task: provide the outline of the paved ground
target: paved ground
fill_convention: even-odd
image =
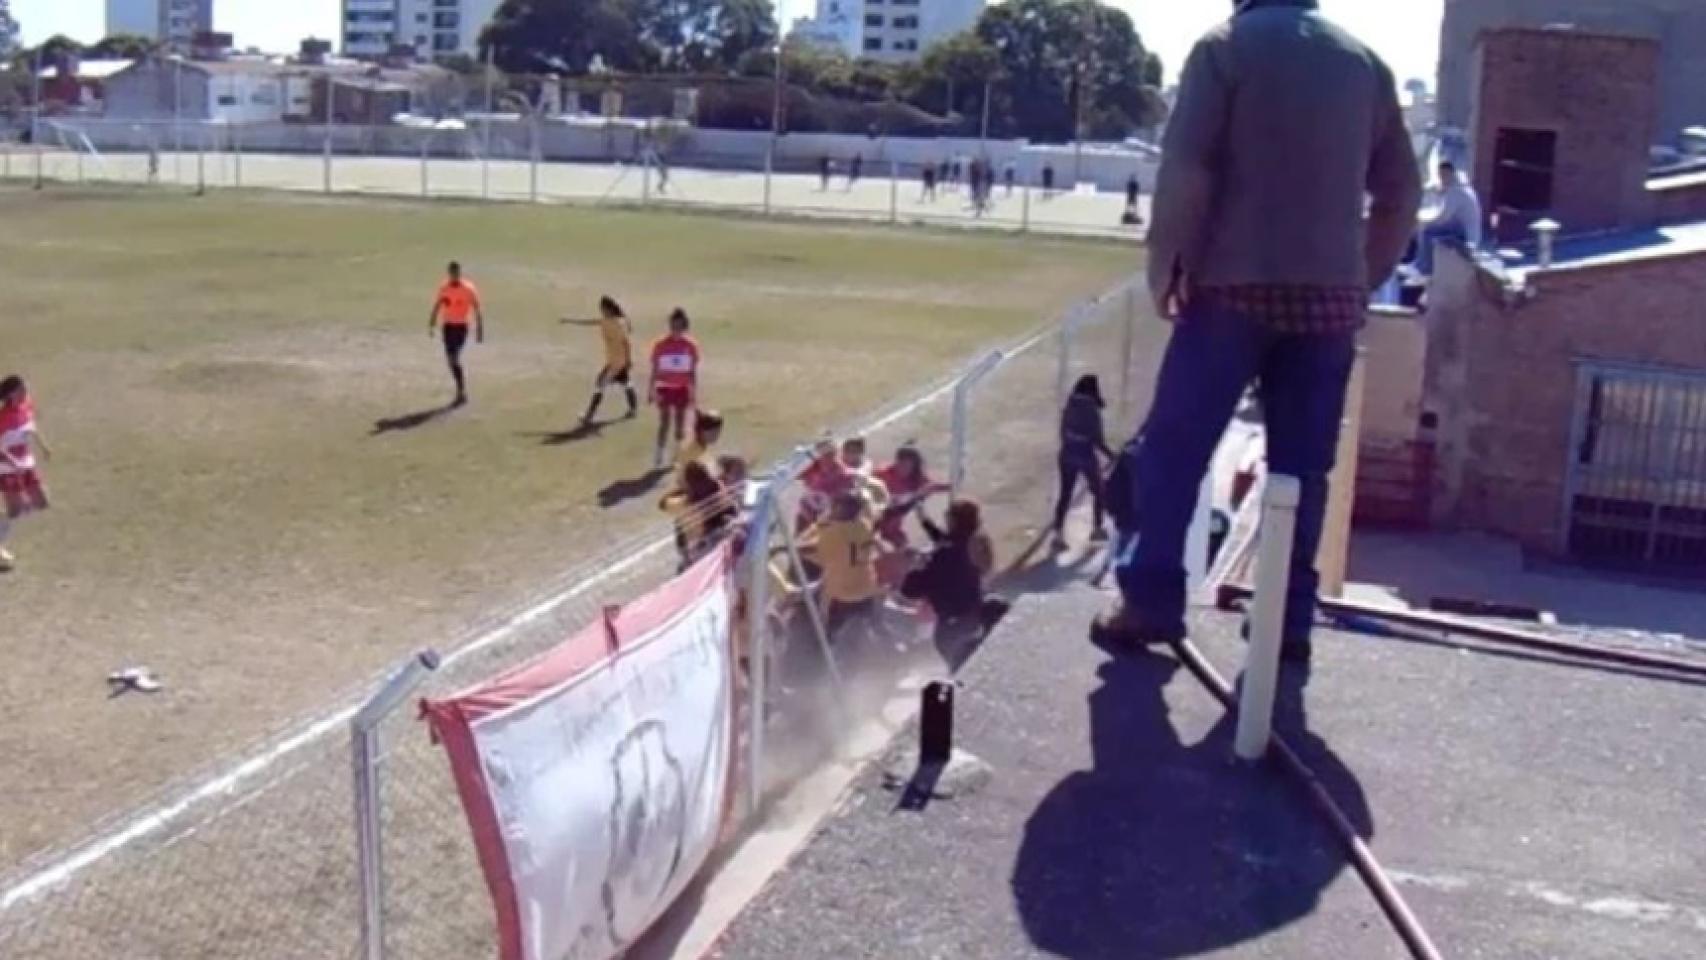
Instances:
[[[1515,542],[1477,534],[1405,535],[1359,531],[1354,540],[1350,556],[1351,598],[1372,603],[1398,603],[1424,609],[1436,598],[1486,601],[1525,606],[1550,614],[1553,631],[1621,645],[1670,652],[1691,649],[1706,652],[1706,599],[1699,590],[1658,582],[1608,578],[1580,569],[1530,562]]]
[[[917,180],[866,177],[851,185],[837,176],[825,190],[816,175],[776,174],[767,188],[765,174],[681,167],[672,169],[667,184],[661,184],[656,173],[631,164],[542,162],[536,172],[527,162],[495,160],[488,164],[466,159],[336,156],[328,164],[320,155],[165,153],[160,157],[158,187],[223,189],[235,187],[519,201],[534,198],[541,202],[656,204],[936,225],[1139,238],[1142,230],[1120,224],[1124,195],[997,188],[991,209],[981,214],[972,209],[965,191],[943,188],[935,197],[925,198]],[[148,184],[147,156],[135,153],[79,154],[63,150],[44,152],[39,165],[44,180],[56,183],[107,182]],[[36,174],[37,156],[24,146],[0,144],[0,179],[32,179]],[[1140,209],[1147,218],[1149,203],[1145,197]]]
[[[1214,701],[1165,653],[1113,658],[1086,643],[1084,625],[1101,600],[1091,590],[1045,582],[1056,591],[1025,598],[963,675],[959,743],[994,765],[994,779],[981,793],[907,814],[870,771],[819,836],[728,933],[719,954],[727,960],[1061,956],[1083,960],[1191,957],[1380,958],[1404,956],[1401,945],[1300,794],[1273,772],[1230,765],[1229,727]],[[1706,942],[1706,845],[1699,840],[1697,800],[1706,789],[1706,688],[1394,641],[1325,634],[1312,677],[1292,672],[1280,724],[1373,845],[1448,958],[1613,960],[1699,957]],[[1206,653],[1230,676],[1242,653],[1232,617],[1205,613],[1195,632]]]

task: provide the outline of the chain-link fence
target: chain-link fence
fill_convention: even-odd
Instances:
[[[122,957],[132,960],[391,958],[442,960],[492,954],[495,930],[491,905],[448,764],[410,708],[399,708],[376,724],[370,765],[352,764],[351,721],[381,682],[375,681],[241,758],[161,793],[156,802],[96,829],[89,841],[0,876],[0,956],[49,960]],[[1116,438],[1133,423],[1163,336],[1128,283],[1073,308],[1016,343],[956,373],[838,433],[863,437],[873,459],[884,460],[904,444],[922,451],[929,472],[984,501],[991,531],[1004,551],[1046,521],[1063,382],[1088,371],[1103,377]],[[472,626],[452,644],[417,694],[441,698],[533,657],[600,617],[605,607],[634,600],[665,582],[678,568],[671,532],[659,527],[541,585],[534,601]],[[735,746],[749,803],[815,763],[849,710],[870,706],[837,690],[834,713],[791,675],[785,645],[753,642],[745,685],[764,691],[761,711],[745,693]],[[790,538],[748,532],[746,554],[775,560],[784,586],[757,603],[748,595],[748,621],[763,622],[766,634],[799,636],[810,620],[787,589]],[[797,458],[754,480],[788,531],[801,510]],[[364,872],[354,786],[365,775],[377,782],[377,872]],[[383,937],[364,942],[363,931],[378,924]]]
[[[994,165],[989,188],[975,191],[968,182],[972,153],[943,147],[940,158],[916,157],[880,136],[851,152],[844,148],[809,158],[795,155],[805,148],[781,138],[759,152],[725,146],[711,131],[692,136],[669,135],[681,127],[668,121],[604,123],[525,113],[379,124],[317,123],[220,123],[44,117],[29,130],[0,135],[0,179],[29,182],[46,190],[62,184],[117,184],[187,191],[251,189],[548,203],[664,206],[884,222],[1139,238],[1147,199],[1129,212],[1125,193],[1079,186],[1008,165]]]

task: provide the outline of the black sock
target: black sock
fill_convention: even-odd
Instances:
[[[465,395],[465,377],[463,369],[460,364],[453,364],[451,369],[456,385],[458,397]]]
[[[628,410],[631,415],[637,413],[638,407],[636,390],[627,387],[625,390],[628,406]]]
[[[586,421],[591,421],[597,413],[601,405],[604,395],[602,390],[594,392],[589,406],[583,418]]]

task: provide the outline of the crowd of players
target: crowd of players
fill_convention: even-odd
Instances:
[[[949,494],[949,486],[932,479],[920,449],[905,444],[880,468],[870,460],[863,437],[826,438],[818,443],[800,480],[802,493],[793,525],[805,569],[792,569],[780,556],[772,563],[777,615],[789,622],[809,592],[818,597],[829,636],[882,634],[891,610],[929,610],[940,630],[974,630],[985,609],[985,586],[994,569],[994,551],[975,501],[951,498],[939,522],[925,512],[926,501]],[[744,538],[752,488],[746,459],[718,451],[725,424],[722,415],[702,403],[701,382],[704,355],[687,312],[677,307],[668,317],[667,332],[652,343],[646,357],[644,399],[658,414],[652,478],[670,477],[658,505],[672,517],[682,566],[691,564],[731,537]],[[582,429],[593,427],[612,389],[625,402],[623,420],[639,417],[634,323],[614,297],[603,296],[595,319],[563,318],[564,324],[597,328],[604,356],[581,420]],[[455,389],[452,407],[468,403],[468,382],[461,355],[470,341],[483,342],[485,322],[479,291],[453,262],[435,297],[428,330],[440,332]]]

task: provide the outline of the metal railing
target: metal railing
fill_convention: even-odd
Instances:
[[[479,124],[442,128],[397,125],[245,124],[43,117],[31,136],[0,134],[0,180],[24,181],[44,190],[62,184],[134,186],[201,194],[214,190],[247,189],[560,204],[654,206],[854,220],[1138,239],[1144,228],[1127,221],[1124,193],[1044,187],[1032,178],[996,184],[979,200],[964,183],[941,182],[926,186],[923,164],[891,160],[870,160],[856,177],[844,162],[827,178],[817,171],[778,167],[768,156],[693,155],[674,160],[627,137],[547,149],[549,125],[537,120],[506,124],[501,133],[489,133]]]
[[[678,563],[669,532],[659,526],[546,582],[527,602],[478,624],[447,644],[436,664],[418,656],[235,759],[161,792],[153,803],[102,826],[81,843],[36,859],[0,877],[0,956],[50,960],[121,956],[135,960],[387,958],[432,960],[489,955],[495,938],[492,908],[447,761],[412,711],[398,708],[410,696],[443,697],[534,657],[600,616],[605,608],[641,597],[672,577]],[[841,435],[862,435],[877,459],[908,443],[960,481],[962,495],[983,499],[991,534],[1005,551],[1044,521],[1053,481],[1062,374],[1098,373],[1111,388],[1112,437],[1130,429],[1166,330],[1146,323],[1132,280],[1074,307],[1011,345],[849,426]],[[767,705],[780,688],[766,672],[778,653],[767,645],[772,620],[755,615],[742,702],[745,809],[812,760],[769,725]],[[779,606],[760,570],[776,550],[798,565],[790,532],[799,506],[801,460],[796,455],[768,470],[748,523],[748,611]],[[823,636],[823,620],[811,616],[807,631]]]

